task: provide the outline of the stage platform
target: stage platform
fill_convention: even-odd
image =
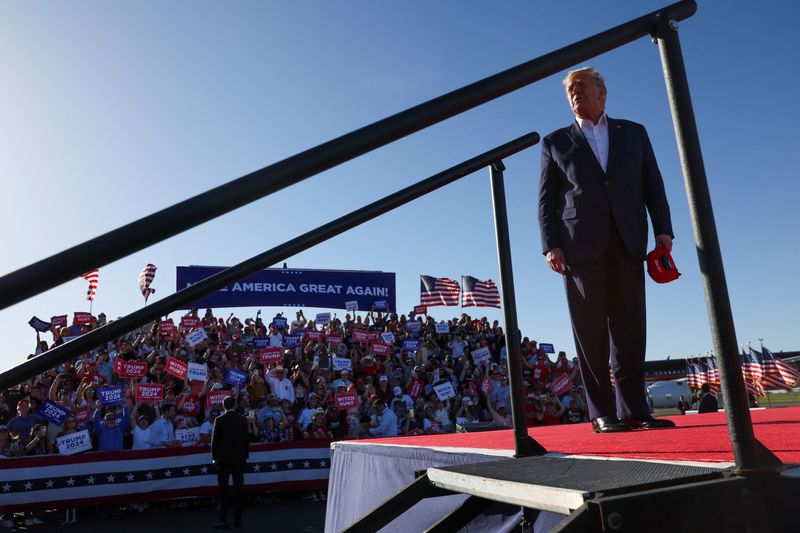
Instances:
[[[513,456],[514,439],[511,429],[498,431],[336,442],[333,447],[325,532],[338,532],[398,492],[414,480],[416,473],[431,468],[443,468],[475,464]],[[704,472],[724,469],[734,463],[723,412],[710,414],[668,417],[678,425],[675,429],[641,431],[600,435],[592,433],[590,424],[564,425],[529,428],[529,434],[547,449],[549,456],[606,460],[632,460],[702,468]],[[751,411],[755,437],[785,463],[800,463],[800,408],[775,408]],[[462,494],[423,500],[381,531],[421,531],[431,526],[466,499]],[[510,531],[519,523],[518,507],[497,504],[469,525],[467,531]]]

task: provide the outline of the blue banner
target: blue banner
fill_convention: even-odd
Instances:
[[[262,338],[253,338],[252,341],[253,347],[256,349],[264,349],[269,347],[270,345],[270,341],[269,337],[266,337]]]
[[[225,382],[236,386],[240,386],[247,382],[248,373],[239,369],[231,368],[228,373],[225,379]]]
[[[368,271],[318,270],[267,269],[201,298],[183,308],[208,307],[212,308],[269,306],[276,307],[298,306],[337,309],[347,309],[346,301],[358,301],[358,309],[371,309],[376,302],[385,301],[389,309],[396,309],[396,294],[395,273]],[[179,291],[223,270],[223,267],[178,266],[176,276],[176,286]]]
[[[384,311],[388,310],[388,302],[385,300],[379,300],[374,302],[373,307],[374,311]]]
[[[124,397],[122,387],[118,385],[116,386],[111,386],[100,388],[98,391],[98,395],[102,406],[118,405],[123,403]]]
[[[417,338],[416,340],[407,339],[403,341],[402,349],[405,351],[418,351],[420,342]]]
[[[36,413],[43,418],[59,426],[63,424],[65,418],[70,412],[70,410],[46,398],[40,405]]]
[[[34,329],[39,332],[48,332],[51,326],[51,323],[42,320],[35,316],[33,316],[28,323]]]
[[[288,323],[287,318],[283,317],[276,316],[275,318],[274,316],[272,323],[276,328],[280,329],[284,329],[288,327]]]
[[[554,345],[553,344],[545,343],[539,343],[539,348],[545,353],[555,353]]]
[[[302,334],[292,334],[290,335],[283,335],[282,339],[282,343],[284,347],[289,348],[295,348],[300,346]]]

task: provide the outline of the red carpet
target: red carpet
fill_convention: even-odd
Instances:
[[[667,417],[677,423],[676,429],[640,431],[601,435],[593,433],[589,424],[564,425],[530,428],[529,434],[550,452],[577,455],[603,456],[636,459],[652,459],[676,461],[698,461],[703,462],[734,461],[724,414],[720,413]],[[800,463],[800,407],[751,411],[755,435],[758,440],[786,463]],[[410,446],[450,448],[469,448],[503,450],[514,450],[513,431],[503,430],[477,433],[434,435],[426,436],[368,440],[370,444],[377,443]]]

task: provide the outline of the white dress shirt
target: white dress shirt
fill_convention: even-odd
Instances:
[[[596,125],[590,119],[583,119],[576,116],[576,120],[601,167],[604,173],[607,171],[609,144],[607,115],[603,113]]]

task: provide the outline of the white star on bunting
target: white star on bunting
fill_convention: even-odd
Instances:
[[[152,472],[148,472],[146,473],[146,477],[148,480],[152,480],[153,478],[153,474]]]
[[[271,470],[273,471],[277,470],[277,464],[273,463],[269,466],[271,466]]]
[[[293,469],[294,465],[293,462],[289,462],[288,464],[287,462],[287,469]]]
[[[25,490],[29,490],[31,489],[33,485],[32,482],[29,481],[24,484],[24,486]]]
[[[95,477],[93,476],[91,476],[87,478],[87,483],[90,484],[94,484],[95,480]]]
[[[74,486],[75,482],[76,481],[72,478],[69,478],[66,482],[68,486]]]
[[[190,473],[190,469],[188,468],[184,468],[182,472],[183,472],[184,475],[189,475]]]
[[[256,472],[260,472],[261,468],[261,465],[259,464],[255,464],[253,468],[254,471]]]
[[[2,486],[4,492],[9,492],[11,488],[11,485],[7,483]]]
[[[164,476],[167,477],[171,477],[172,473],[172,471],[170,470],[168,470],[164,472]]]
[[[206,474],[208,472],[208,468],[207,466],[203,466],[201,469],[201,473],[204,474]]]
[[[49,488],[53,488],[54,484],[54,481],[52,480],[48,480],[46,483],[46,487]]]
[[[132,481],[135,479],[135,475],[131,473],[129,473],[126,477],[127,481],[131,482]]]
[[[310,462],[306,460],[306,461],[303,462],[304,469],[305,467],[306,469],[310,467]]]

